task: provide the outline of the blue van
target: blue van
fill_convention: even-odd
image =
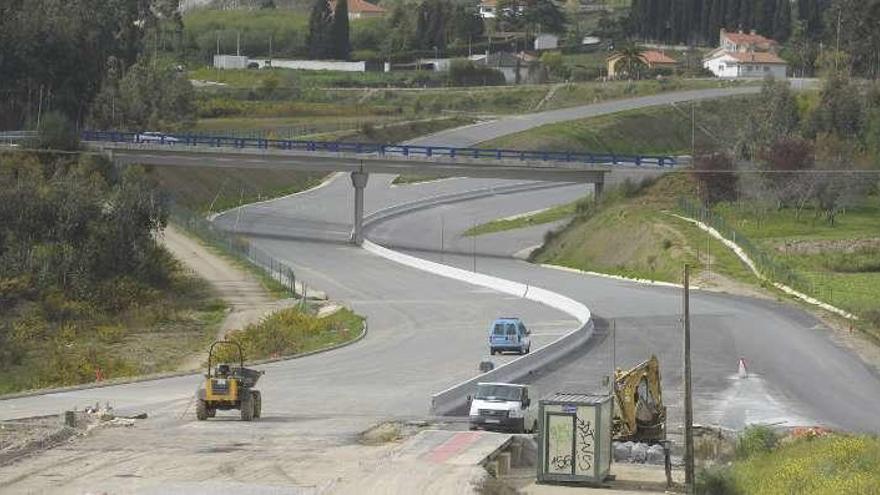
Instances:
[[[489,330],[489,338],[490,354],[492,355],[506,351],[515,351],[521,354],[526,354],[530,352],[530,333],[519,318],[499,318],[494,321]]]

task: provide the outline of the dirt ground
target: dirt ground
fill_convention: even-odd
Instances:
[[[258,322],[264,317],[276,311],[294,305],[294,299],[277,300],[271,295],[254,275],[235,266],[230,262],[215,254],[197,241],[186,235],[173,225],[168,225],[161,239],[164,246],[193,273],[211,284],[229,308],[227,314],[218,331],[217,340],[222,340],[227,333]],[[206,355],[198,354],[185,362],[181,367],[181,371],[197,369],[205,359]]]

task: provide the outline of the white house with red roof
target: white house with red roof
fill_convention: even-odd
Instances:
[[[704,58],[703,66],[718,77],[723,78],[763,78],[771,76],[777,79],[783,79],[787,77],[787,62],[777,55],[778,45],[775,41],[760,35],[753,31],[746,33],[740,31],[731,33],[721,28],[719,47]]]

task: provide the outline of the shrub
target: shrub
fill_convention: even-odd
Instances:
[[[450,65],[448,76],[449,83],[454,86],[505,85],[504,75],[501,72],[491,68],[477,65],[468,60],[453,60]]]
[[[758,454],[767,453],[776,448],[779,443],[779,436],[770,428],[765,426],[753,425],[746,428],[742,433],[737,441],[736,452],[737,458],[742,459],[747,459]]]
[[[699,471],[696,478],[695,489],[696,494],[701,495],[737,495],[739,491],[736,486],[730,469],[726,467],[709,467]]]

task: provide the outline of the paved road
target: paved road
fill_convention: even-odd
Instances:
[[[361,467],[371,462],[351,453],[351,443],[365,427],[383,419],[425,416],[430,394],[470,376],[485,353],[485,327],[494,316],[515,314],[523,316],[543,343],[577,325],[571,317],[536,304],[406,268],[345,244],[351,224],[352,196],[348,177],[342,176],[321,189],[233,211],[217,219],[223,226],[250,234],[261,247],[295,265],[298,277],[369,317],[371,331],[365,341],[335,352],[267,366],[263,382],[265,420],[252,424],[224,421],[194,423],[189,398],[199,379],[194,376],[0,402],[0,419],[47,413],[99,401],[146,409],[154,419],[134,432],[106,432],[76,447],[59,448],[34,460],[0,469],[0,490],[19,491],[49,487],[59,490],[118,489],[136,477],[143,490],[160,488],[186,490],[195,480],[250,481],[250,487],[279,484],[321,488],[326,480],[353,475],[340,461],[358,459]],[[835,346],[819,323],[801,311],[773,303],[715,295],[699,295],[694,298],[695,360],[698,420],[736,425],[756,420],[820,421],[856,429],[880,430],[875,412],[880,406],[880,380],[851,355]],[[618,362],[635,361],[654,351],[668,364],[678,357],[678,299],[677,292],[539,268],[505,257],[540,240],[542,228],[498,235],[477,241],[477,270],[559,291],[584,302],[603,318],[616,320]],[[587,190],[583,185],[562,187],[448,205],[374,225],[369,237],[469,268],[475,259],[467,244],[456,235],[473,223],[531,210],[580,197]],[[542,391],[593,386],[610,366],[607,334],[600,330],[592,344],[534,381]],[[367,193],[367,212],[424,197],[501,184],[505,181],[453,179],[403,187],[390,187],[390,176],[371,177]],[[511,117],[461,133],[444,133],[420,141],[466,147],[486,137],[522,129],[524,119]],[[761,378],[742,382],[730,381],[738,355],[746,353]],[[633,107],[630,101],[556,112],[563,119]],[[667,400],[673,399],[678,378],[673,364],[663,366]],[[644,104],[663,104],[658,98],[682,98],[673,94],[642,100]],[[436,252],[440,236],[449,247]],[[246,465],[254,469],[236,471],[235,465]],[[548,112],[532,121],[544,123]]]

